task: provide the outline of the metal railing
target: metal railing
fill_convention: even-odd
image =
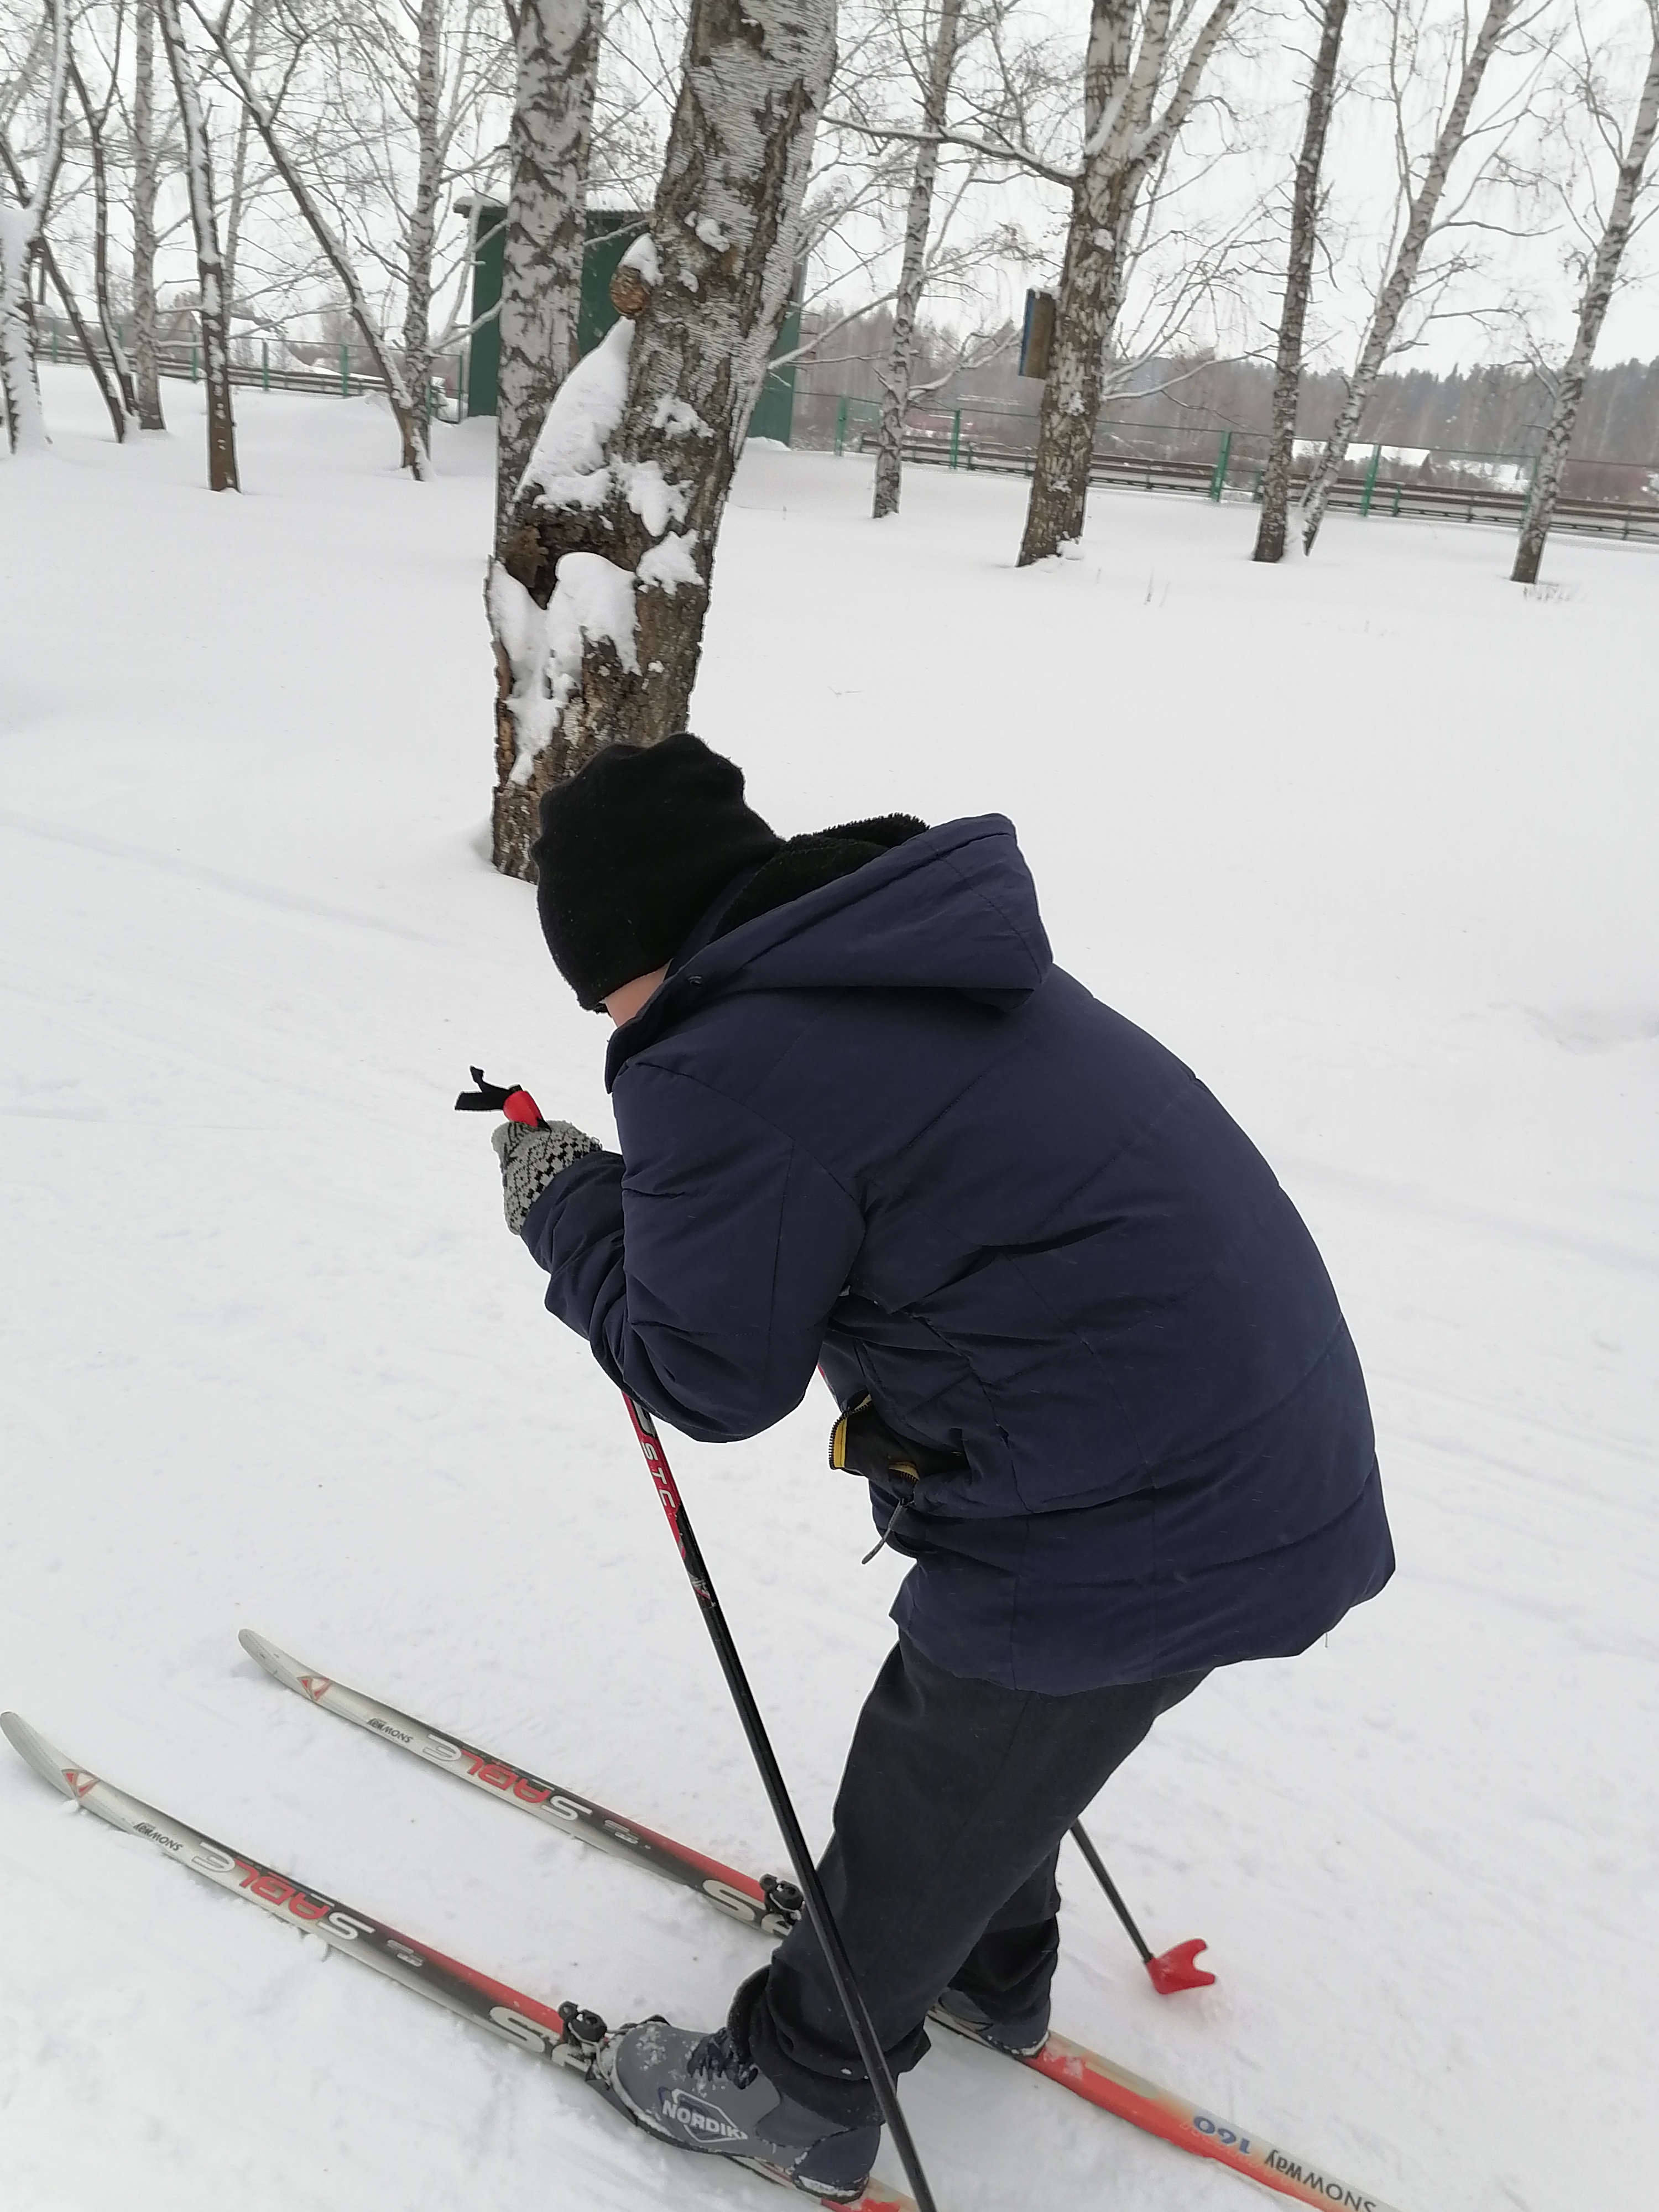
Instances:
[[[1428,447],[1415,464],[1401,459],[1402,449],[1377,443],[1351,454],[1331,493],[1332,510],[1518,528],[1530,498],[1531,456]],[[1103,417],[1091,466],[1091,484],[1206,497],[1212,501],[1258,500],[1267,441],[1264,434],[1181,427],[1164,430]],[[1031,476],[1035,458],[1036,416],[1032,411],[971,403],[954,409],[911,410],[902,444],[904,460],[953,471]],[[1633,541],[1659,541],[1659,464],[1622,464],[1581,455],[1567,462],[1553,526],[1579,533]],[[352,398],[386,390],[383,378],[353,365],[349,345],[342,343],[335,368],[272,366],[268,341],[261,341],[259,361],[232,363],[234,386]],[[830,447],[836,454],[872,450],[880,404],[860,396],[813,393],[797,402],[797,443],[818,443],[808,416],[836,403]],[[465,411],[465,356],[452,357],[453,380],[436,362],[428,402],[432,412],[453,418]],[[158,365],[164,374],[198,381],[201,372],[198,343],[158,346]],[[83,359],[81,345],[69,327],[52,319],[42,350],[53,361]],[[1632,495],[1617,500],[1573,493],[1573,477],[1627,481]],[[1292,468],[1292,493],[1308,480],[1309,460],[1299,456]],[[1024,439],[1006,434],[1015,425],[1029,434]]]
[[[1531,458],[1429,449],[1421,463],[1390,462],[1388,447],[1377,444],[1351,457],[1333,488],[1329,506],[1335,511],[1519,527],[1530,498]],[[1165,453],[1097,448],[1091,463],[1091,485],[1203,496],[1212,501],[1259,500],[1266,437],[1226,431],[1178,433],[1187,444],[1206,439],[1214,447],[1213,458],[1187,458]],[[1580,458],[1566,464],[1567,492],[1557,501],[1554,526],[1585,534],[1635,541],[1659,541],[1659,467]],[[908,462],[982,473],[1032,475],[1036,447],[974,434],[989,410],[963,409],[905,431],[902,454]],[[873,451],[878,405],[871,401],[842,401],[837,415],[833,451]],[[1602,476],[1617,471],[1631,481],[1632,497],[1611,500],[1571,494],[1574,472]],[[1292,500],[1311,473],[1308,459],[1299,456],[1292,468]],[[1135,426],[1102,423],[1100,431],[1109,440],[1114,430],[1136,435]],[[1501,473],[1520,481],[1497,481]]]
[[[271,362],[270,341],[260,340],[258,361],[233,361],[228,371],[232,386],[350,398],[386,391],[386,380],[377,373],[355,365],[349,344],[341,343],[334,365],[302,367]],[[155,351],[161,375],[195,382],[201,379],[200,343],[193,339],[187,343],[174,342],[158,344]],[[445,357],[453,367],[453,376],[442,373],[444,363],[435,360],[429,406],[434,414],[457,412],[464,403],[465,385],[460,357]],[[80,362],[86,356],[72,328],[55,319],[45,319],[48,325],[42,333],[42,357],[53,362]],[[109,356],[100,344],[99,356],[108,366]]]

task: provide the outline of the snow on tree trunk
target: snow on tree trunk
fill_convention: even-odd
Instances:
[[[682,728],[698,662],[719,526],[747,426],[792,289],[811,143],[835,62],[831,0],[693,0],[682,77],[649,233],[629,248],[611,290],[623,319],[565,379],[532,452],[487,590],[498,678],[494,859],[503,872],[528,878],[540,796],[616,739],[649,744]]]
[[[198,259],[203,380],[206,397],[209,487],[214,492],[240,489],[229,370],[228,333],[211,162],[211,150],[191,56],[185,44],[176,0],[156,0],[156,11],[179,106],[185,148],[186,181]]]
[[[1413,293],[1424,252],[1430,239],[1452,165],[1464,142],[1474,104],[1489,63],[1514,18],[1520,0],[1490,0],[1481,27],[1465,61],[1457,89],[1408,212],[1407,224],[1392,270],[1376,299],[1364,347],[1331,432],[1304,495],[1302,507],[1304,550],[1311,552],[1351,443],[1393,343],[1400,319]]]
[[[496,518],[500,537],[536,438],[559,385],[575,362],[584,240],[586,185],[603,15],[602,0],[521,0],[515,22],[517,87],[511,137],[512,179],[505,234],[499,325]]]
[[[917,147],[909,194],[890,348],[884,375],[882,409],[878,438],[872,516],[879,520],[897,512],[901,497],[903,423],[909,397],[917,313],[922,292],[939,147],[936,135],[944,129],[961,21],[962,0],[941,0],[923,103],[921,129],[927,135]]]
[[[38,258],[44,277],[52,285],[106,404],[118,442],[125,439],[131,415],[93,338],[45,233],[43,222],[37,229],[31,252]],[[34,194],[30,192],[26,178],[0,128],[0,163],[22,210],[38,197],[43,204],[50,191],[48,170],[43,167]],[[100,313],[106,311],[106,280],[102,258],[106,233],[106,209],[100,181],[98,211],[99,279]],[[98,131],[106,115],[94,118],[88,106],[88,121],[100,171],[102,147]],[[85,89],[73,61],[72,49],[68,49],[68,75],[85,106]],[[3,236],[0,236],[0,287],[7,256]],[[9,210],[0,198],[0,229],[3,229]],[[27,252],[25,256],[25,312],[28,313],[27,289]],[[29,369],[33,369],[33,330],[31,325]],[[44,422],[40,424],[40,440],[45,440]]]
[[[59,304],[103,398],[118,441],[124,440],[130,418],[107,367],[94,343],[75,298],[43,231],[36,246],[45,276],[58,296]],[[3,140],[0,136],[0,155],[15,188],[23,196],[23,179]]]
[[[27,191],[8,149],[7,171],[17,196],[15,202],[0,196],[0,381],[10,449],[15,453],[39,453],[50,446],[40,400],[36,353],[36,329],[29,283],[40,247],[46,207],[54,183],[62,146],[69,51],[64,0],[51,0],[52,61],[48,81],[43,134],[33,187]]]
[[[442,149],[440,143],[442,0],[419,0],[415,116],[417,150],[416,178],[407,231],[403,347],[404,380],[414,404],[408,426],[418,441],[422,455],[430,450],[430,314],[438,200],[442,184]]]
[[[155,0],[137,0],[132,121],[132,291],[135,394],[140,427],[150,431],[166,428],[159,388],[155,276],[156,245],[155,215],[158,183],[155,141],[154,76]]]
[[[3,397],[9,445],[12,452],[39,452],[49,447],[39,386],[34,325],[29,283],[39,226],[31,222],[27,208],[0,201],[0,393]]]
[[[1659,123],[1659,8],[1649,2],[1653,40],[1646,76],[1619,171],[1608,216],[1582,298],[1574,341],[1559,380],[1552,412],[1542,441],[1521,528],[1511,580],[1527,585],[1536,581],[1587,378],[1632,227],[1635,206]]]
[[[1084,155],[1075,181],[1049,365],[1042,402],[1031,488],[1018,562],[1022,567],[1053,556],[1082,533],[1107,347],[1118,312],[1126,274],[1125,249],[1142,182],[1162,159],[1188,114],[1208,64],[1231,24],[1238,0],[1217,0],[1194,39],[1160,113],[1157,106],[1176,45],[1194,9],[1171,0],[1094,0],[1084,76]]]
[[[1253,557],[1258,562],[1278,562],[1284,556],[1297,404],[1302,372],[1304,334],[1317,242],[1319,183],[1324,144],[1335,95],[1337,63],[1348,0],[1325,0],[1319,46],[1310,85],[1304,132],[1295,173],[1286,283],[1279,328],[1273,398],[1270,447],[1261,489],[1261,510]]]

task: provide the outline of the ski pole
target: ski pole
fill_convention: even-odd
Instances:
[[[1157,1954],[1152,1954],[1099,1854],[1080,1821],[1073,1824],[1071,1834],[1133,1943],[1157,1991],[1163,1996],[1215,1984],[1216,1976],[1195,1965],[1196,1954],[1208,1947],[1203,1939],[1191,1939]]]
[[[915,2195],[918,2212],[937,2212],[937,2207],[898,2099],[896,2085],[804,1836],[748,1678],[650,1413],[624,1389],[624,1404],[703,1618],[797,1877],[806,1914],[823,1954],[882,2114]],[[534,1128],[544,1125],[538,1106],[522,1085],[491,1086],[476,1066],[471,1070],[477,1090],[457,1098],[457,1110],[497,1110],[512,1121]]]
[[[624,1403],[712,1641],[795,1872],[806,1913],[822,1948],[865,2068],[921,2212],[936,2212],[935,2203],[899,2100],[895,2082],[800,1826],[737,1648],[691,1526],[651,1414],[624,1390]]]

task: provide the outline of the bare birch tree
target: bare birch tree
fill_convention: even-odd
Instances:
[[[1348,0],[1322,0],[1320,40],[1310,80],[1304,135],[1296,167],[1291,218],[1287,274],[1278,337],[1269,448],[1261,486],[1261,508],[1253,557],[1257,562],[1276,563],[1284,557],[1297,406],[1303,367],[1304,336],[1317,243],[1321,171],[1325,141],[1336,94],[1338,61]]]
[[[191,55],[185,42],[177,0],[156,0],[157,18],[175,90],[184,140],[186,178],[198,274],[202,367],[206,400],[209,486],[214,492],[240,489],[229,368],[228,326],[210,143]]]
[[[415,16],[416,36],[414,96],[416,172],[408,216],[403,353],[404,379],[416,406],[412,426],[424,452],[429,449],[430,421],[428,400],[431,372],[431,311],[438,197],[443,183],[446,148],[441,130],[443,79],[441,33],[443,16],[441,0],[419,0]]]
[[[94,188],[94,268],[95,307],[104,349],[121,405],[117,439],[124,441],[129,428],[138,426],[137,393],[113,307],[109,260],[110,204],[106,155],[106,127],[113,101],[119,54],[118,31],[116,54],[111,64],[108,85],[101,104],[95,106],[74,54],[71,33],[70,75],[86,129],[87,148]]]
[[[515,42],[516,87],[510,147],[512,165],[499,320],[496,517],[498,535],[504,526],[532,448],[557,387],[575,362],[585,234],[586,187],[601,40],[603,0],[520,0],[508,10]]]
[[[1425,251],[1434,235],[1452,168],[1468,137],[1474,105],[1490,63],[1516,22],[1522,0],[1489,0],[1473,43],[1467,46],[1457,85],[1419,179],[1413,185],[1411,161],[1403,146],[1403,118],[1400,120],[1401,185],[1406,204],[1405,222],[1392,263],[1375,301],[1366,335],[1334,423],[1304,491],[1302,504],[1303,543],[1307,552],[1314,546],[1335,483],[1383,365],[1393,349],[1401,318],[1418,283]],[[1401,111],[1395,87],[1396,117]]]
[[[963,0],[941,0],[928,57],[921,111],[922,142],[916,146],[908,198],[890,349],[883,379],[882,410],[878,440],[872,516],[878,520],[897,513],[901,496],[903,422],[909,399],[916,319],[924,283],[936,176],[961,23]]]
[[[50,443],[41,405],[36,354],[37,335],[29,283],[41,244],[44,219],[61,158],[69,54],[69,36],[64,0],[52,0],[48,15],[49,56],[44,75],[43,103],[33,185],[25,191],[21,165],[14,168],[9,146],[6,166],[15,198],[0,192],[0,397],[3,398],[9,444],[12,452],[42,452]],[[46,40],[38,37],[22,71],[26,81],[36,72]]]
[[[428,435],[433,301],[441,281],[435,261],[441,204],[445,189],[477,171],[473,144],[485,106],[511,86],[512,49],[502,37],[495,0],[350,0],[323,36],[320,48],[338,82],[333,123],[338,164],[315,165],[310,180],[313,198],[333,210],[333,226],[364,274],[378,267],[403,303],[403,370],[423,441]]]
[[[833,0],[694,0],[680,84],[649,233],[629,248],[612,293],[623,319],[564,381],[538,439],[487,588],[498,686],[494,857],[504,872],[528,877],[540,795],[616,738],[652,744],[683,726],[700,653],[718,532],[742,441],[793,287],[811,142],[835,63]]]
[[[1021,567],[1050,556],[1082,533],[1107,345],[1121,303],[1128,239],[1139,192],[1189,115],[1205,73],[1236,12],[1237,0],[1214,0],[1182,54],[1179,45],[1195,9],[1172,0],[1094,0],[1084,73],[1084,141],[1081,168],[1069,178],[1073,200],[1048,374],[1043,392],[1030,501],[1018,560]]]
[[[233,309],[236,300],[237,262],[249,196],[248,167],[253,123],[246,102],[240,104],[235,136],[224,246],[226,292]],[[255,77],[267,0],[251,0],[246,25],[242,61],[250,81]]]
[[[131,134],[132,147],[131,216],[133,232],[131,292],[134,337],[133,360],[135,397],[140,426],[149,431],[166,428],[161,397],[156,343],[156,306],[155,270],[156,250],[155,210],[159,185],[154,96],[154,55],[155,0],[135,0],[135,47]]]
[[[343,288],[349,310],[384,382],[402,444],[402,463],[418,481],[428,477],[428,424],[423,389],[417,397],[411,390],[371,309],[349,257],[276,130],[270,108],[256,89],[229,42],[223,23],[205,17],[194,0],[186,0],[214,42],[221,63],[235,86],[276,170]],[[166,22],[166,11],[176,7],[178,0],[156,0]]]
[[[1583,96],[1619,155],[1614,188],[1601,236],[1589,261],[1571,346],[1558,377],[1550,417],[1544,434],[1521,527],[1511,580],[1525,585],[1535,582],[1554,513],[1584,386],[1635,221],[1636,206],[1659,125],[1659,0],[1647,0],[1650,52],[1645,76],[1626,137],[1617,132],[1588,52],[1583,82]]]
[[[838,73],[835,108],[825,127],[874,140],[891,154],[932,144],[966,158],[927,245],[924,288],[963,292],[986,268],[1030,267],[1047,258],[1006,216],[1030,204],[994,185],[1004,203],[993,226],[945,248],[944,233],[970,194],[979,195],[990,179],[1021,170],[1043,187],[1061,186],[1074,201],[1079,176],[1066,143],[1079,141],[1078,65],[1048,23],[1021,18],[1017,0],[984,0],[964,15],[951,95],[951,119],[931,132],[883,114],[879,88],[895,72],[881,52]],[[1171,389],[1192,371],[1171,371],[1165,357],[1188,344],[1194,325],[1211,343],[1215,328],[1239,311],[1241,289],[1260,257],[1261,213],[1252,198],[1239,205],[1221,183],[1221,168],[1247,149],[1234,88],[1216,86],[1194,98],[1186,120],[1194,120],[1201,100],[1207,126],[1201,143],[1182,126],[1149,145],[1114,246],[1097,407],[1115,395],[1144,392],[1146,368],[1161,362],[1160,386]],[[1018,341],[989,325],[962,337],[957,370],[985,367]],[[1195,10],[1181,5],[1172,21],[1164,76],[1179,80]],[[853,313],[867,313],[896,294],[881,293]],[[1081,445],[1086,466],[1093,444],[1093,428]],[[927,389],[910,381],[912,404]]]
[[[60,306],[102,396],[118,441],[125,439],[129,419],[121,395],[80,311],[75,293],[58,262],[50,240],[43,230],[36,244],[43,273],[57,295]],[[20,203],[28,196],[27,182],[0,129],[0,163]]]

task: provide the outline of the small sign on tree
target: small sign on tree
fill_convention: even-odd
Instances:
[[[1018,375],[1037,380],[1048,379],[1055,326],[1056,299],[1052,293],[1027,289],[1018,364]]]

